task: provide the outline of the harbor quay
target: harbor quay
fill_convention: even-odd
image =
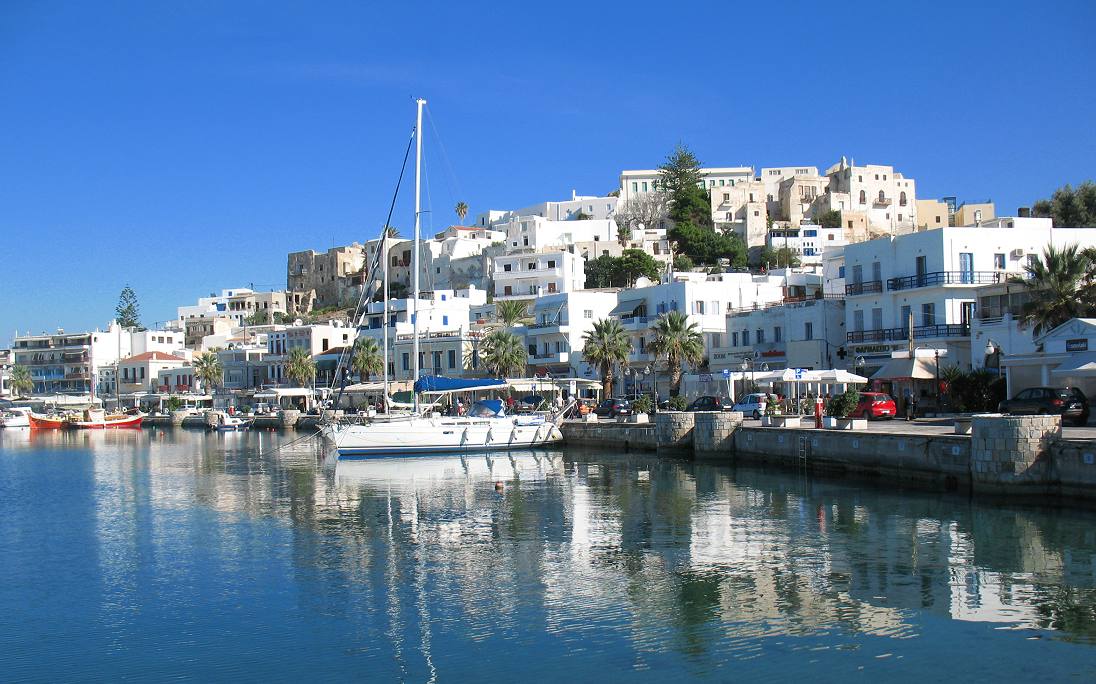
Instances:
[[[633,451],[655,451],[660,455],[718,463],[749,463],[816,472],[872,478],[884,483],[920,486],[934,489],[966,491],[979,496],[1035,496],[1063,501],[1096,502],[1096,443],[1089,428],[1063,429],[1059,416],[1014,416],[988,415],[942,421],[872,423],[869,429],[849,430],[816,429],[812,426],[762,426],[737,412],[665,412],[656,414],[654,423],[645,424],[567,421],[562,426],[565,444]]]

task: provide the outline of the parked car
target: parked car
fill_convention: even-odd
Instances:
[[[701,396],[696,399],[687,406],[686,411],[694,412],[699,411],[732,411],[733,402],[729,398],[717,396]]]
[[[606,417],[613,418],[619,416],[627,416],[632,414],[632,410],[630,402],[627,399],[621,398],[604,399],[594,412],[600,417]]]
[[[860,392],[859,401],[855,409],[850,413],[848,417],[875,419],[883,419],[894,418],[897,413],[897,405],[893,398],[888,394],[880,392]]]
[[[763,393],[753,393],[744,396],[733,405],[732,410],[742,412],[744,415],[759,419],[764,411],[764,406],[767,402],[767,394]]]
[[[999,413],[1039,415],[1061,415],[1064,423],[1068,421],[1076,425],[1086,425],[1090,411],[1088,399],[1081,390],[1075,387],[1054,388],[1050,387],[1035,387],[1023,390],[1012,399],[1001,402],[998,406]]]

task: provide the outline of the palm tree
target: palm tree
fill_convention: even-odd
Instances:
[[[666,359],[671,375],[671,396],[679,396],[682,371],[682,363],[699,364],[703,359],[704,349],[703,338],[695,323],[689,323],[686,315],[676,310],[660,315],[653,328],[655,335],[649,347],[651,352]]]
[[[468,205],[462,201],[458,201],[455,207],[455,212],[458,216],[461,222],[461,225],[463,225],[463,221],[468,213]]]
[[[217,354],[211,350],[195,357],[193,364],[196,376],[201,380],[206,387],[213,388],[220,384],[223,380],[223,367]]]
[[[17,364],[12,367],[10,377],[10,387],[17,396],[24,396],[33,391],[34,385],[29,370],[25,365]]]
[[[612,397],[613,375],[616,366],[627,362],[628,356],[632,349],[628,334],[617,319],[609,318],[594,322],[592,330],[584,334],[583,356],[587,361],[598,365],[600,371],[605,397]]]
[[[503,330],[495,330],[486,336],[483,341],[482,361],[487,370],[492,374],[501,377],[524,375],[527,359],[527,352],[520,338],[513,334]]]
[[[358,374],[361,379],[369,380],[372,375],[384,373],[384,362],[377,344],[373,338],[359,338],[354,345],[351,361],[352,370]]]
[[[1044,250],[1042,259],[1032,261],[1024,266],[1025,276],[1014,280],[1028,284],[1031,299],[1021,309],[1021,323],[1032,326],[1035,336],[1046,332],[1073,318],[1091,316],[1096,308],[1096,304],[1090,296],[1085,296],[1093,289],[1092,272],[1096,265],[1092,260],[1093,255],[1087,250],[1081,251],[1076,244],[1059,248],[1049,244]]]
[[[505,300],[496,303],[495,316],[497,321],[501,322],[506,327],[513,327],[514,325],[527,317],[527,302],[515,300]]]
[[[310,353],[305,349],[301,347],[294,347],[289,353],[285,365],[285,372],[287,377],[292,381],[303,387],[314,379],[316,375],[316,365]]]

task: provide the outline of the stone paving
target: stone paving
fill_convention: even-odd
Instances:
[[[868,421],[868,432],[892,434],[916,434],[920,435],[935,434],[954,434],[954,420],[950,418],[920,418],[913,421],[898,419]],[[1096,440],[1096,426],[1091,425],[1086,427],[1076,427],[1068,426],[1063,428],[1062,435],[1064,439],[1089,439]],[[746,418],[742,425],[746,427],[760,427],[760,420]]]

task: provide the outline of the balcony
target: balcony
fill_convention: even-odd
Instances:
[[[627,329],[633,329],[646,326],[651,321],[658,317],[650,316],[628,316],[620,318],[622,326]]]
[[[562,352],[539,353],[529,357],[529,362],[545,363],[569,363],[569,352],[561,351]]]
[[[1001,271],[940,271],[911,276],[887,279],[887,289],[892,291],[928,287],[952,285],[982,285],[1006,282],[1010,275]]]
[[[847,332],[847,343],[855,343],[898,342],[909,340],[909,328],[902,327],[860,331]],[[940,324],[938,325],[916,326],[912,330],[914,339],[937,338],[961,338],[970,336],[970,324]]]
[[[845,292],[847,296],[882,293],[882,281],[877,280],[847,284],[845,288]]]
[[[876,206],[890,206],[892,202],[891,198],[883,197],[877,197],[873,199],[873,204]]]

